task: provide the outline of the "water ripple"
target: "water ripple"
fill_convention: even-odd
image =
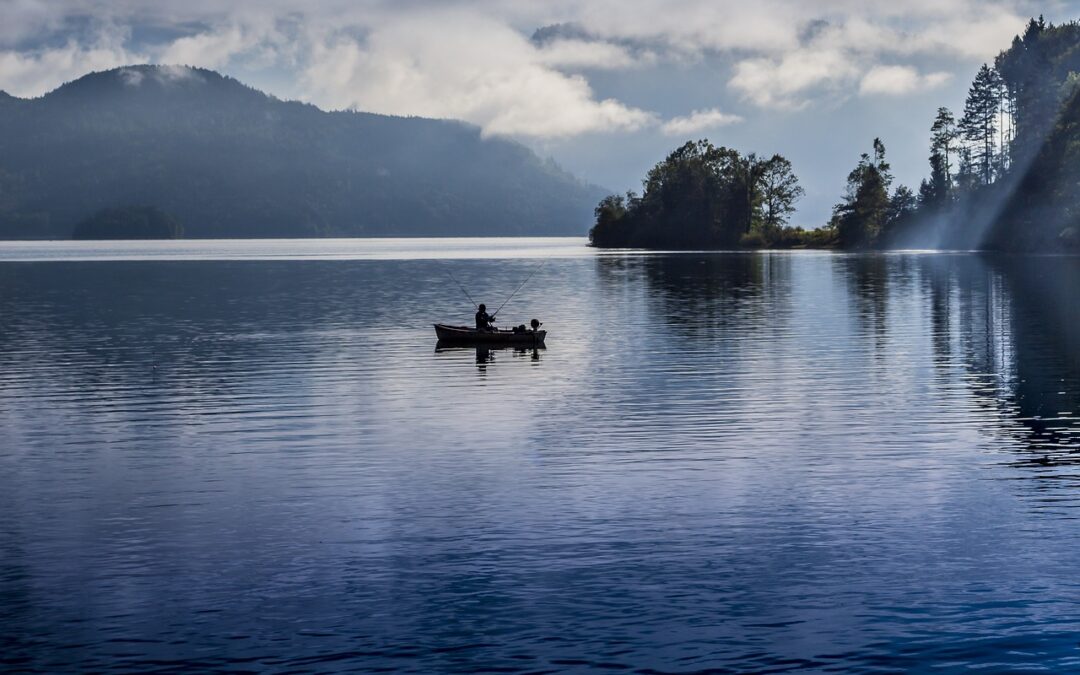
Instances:
[[[596,254],[574,240],[396,242],[215,242],[0,245],[0,282],[0,670],[60,672],[633,672],[637,673],[985,671],[1079,670],[1075,520],[1080,514],[1080,337],[1077,262],[1062,258],[998,261],[966,255],[703,254]],[[500,302],[545,255],[549,260],[504,313],[513,324],[538,316],[552,332],[544,351],[436,349],[431,322],[469,319],[470,308],[447,278],[448,269],[490,304]]]

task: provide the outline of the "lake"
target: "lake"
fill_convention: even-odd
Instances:
[[[1073,671],[1080,669],[1080,295],[1080,259],[1061,257],[996,258],[948,253],[843,254],[826,252],[599,254],[577,239],[0,243],[0,671],[463,672],[722,672]],[[539,318],[550,333],[543,351],[437,349],[432,322],[471,323],[473,308],[456,283],[493,309],[534,273],[499,316],[507,326]]]

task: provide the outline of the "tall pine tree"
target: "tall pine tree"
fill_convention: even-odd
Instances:
[[[941,167],[944,173],[946,181],[951,181],[952,167],[951,160],[958,134],[955,117],[947,107],[939,107],[934,121],[931,128],[931,154],[940,155],[942,160]]]
[[[1001,100],[1005,92],[1002,79],[995,69],[983,64],[971,85],[965,104],[964,115],[960,122],[960,129],[964,138],[968,142],[972,161],[979,170],[979,177],[982,184],[990,184],[994,178],[994,170],[996,165],[998,118]]]

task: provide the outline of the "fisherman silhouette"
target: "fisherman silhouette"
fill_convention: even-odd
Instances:
[[[475,317],[476,330],[486,332],[491,332],[495,330],[494,326],[491,324],[494,320],[494,316],[487,314],[485,304],[481,303],[478,307]]]

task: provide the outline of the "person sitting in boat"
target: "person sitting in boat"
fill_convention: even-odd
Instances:
[[[486,304],[479,304],[475,317],[476,330],[486,332],[491,332],[497,329],[491,324],[494,320],[494,316],[486,314]]]

